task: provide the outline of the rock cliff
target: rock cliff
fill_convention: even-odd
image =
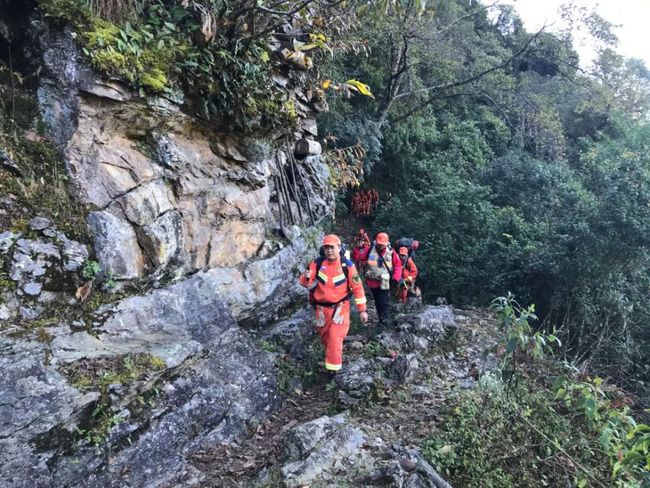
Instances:
[[[6,271],[0,292],[0,419],[0,483],[4,486],[166,486],[198,482],[188,459],[196,450],[231,440],[264,417],[278,405],[279,397],[272,355],[261,350],[243,326],[273,323],[303,295],[296,285],[296,269],[314,253],[320,234],[317,224],[333,212],[333,193],[328,184],[328,169],[318,154],[296,161],[292,150],[296,139],[315,136],[314,121],[307,117],[294,134],[237,134],[229,129],[227,119],[216,125],[187,112],[182,93],[151,96],[136,92],[120,80],[102,77],[89,68],[70,28],[37,23],[40,28],[30,52],[40,54],[37,99],[48,136],[63,157],[70,190],[87,209],[88,240],[71,238],[57,223],[24,205],[16,195],[4,195],[0,205],[0,279]],[[79,302],[86,298],[80,286],[99,285],[80,276],[91,259],[98,261],[99,280],[120,291],[98,309]],[[10,28],[1,34],[11,42]]]

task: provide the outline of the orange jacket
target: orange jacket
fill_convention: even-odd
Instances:
[[[403,264],[402,273],[402,278],[406,281],[414,282],[418,275],[418,270],[412,258],[408,257],[406,261],[401,264]]]
[[[351,290],[354,297],[354,302],[359,312],[366,311],[366,298],[361,279],[352,261],[346,260],[346,265],[348,269],[348,276],[346,277],[341,265],[340,258],[335,261],[331,262],[324,260],[319,270],[316,270],[316,260],[312,261],[309,268],[310,278],[307,279],[304,272],[300,277],[299,281],[302,286],[310,288],[315,285],[313,298],[316,302],[327,303],[337,303],[345,299]]]

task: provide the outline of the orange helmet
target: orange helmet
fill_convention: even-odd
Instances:
[[[341,244],[339,237],[333,234],[329,234],[329,235],[324,236],[322,243],[323,246],[330,246],[335,245],[340,246]]]
[[[389,237],[387,233],[381,232],[377,234],[376,239],[376,243],[382,245],[389,245]]]
[[[403,256],[408,256],[408,249],[405,247],[400,247],[398,253]]]

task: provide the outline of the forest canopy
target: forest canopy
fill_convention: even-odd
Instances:
[[[364,80],[376,99],[336,97],[330,100],[331,111],[321,117],[321,133],[340,146],[359,145],[365,149],[363,188],[379,188],[385,201],[368,225],[388,231],[390,235],[416,237],[422,244],[417,256],[423,292],[431,299],[442,295],[455,304],[485,304],[495,296],[512,291],[521,303],[536,303],[539,319],[537,327],[559,330],[566,356],[580,364],[593,364],[641,392],[650,378],[650,313],[647,300],[650,290],[650,128],[648,124],[650,73],[641,60],[627,59],[616,53],[616,40],[611,24],[594,14],[566,9],[566,17],[590,30],[598,56],[589,71],[581,66],[569,33],[528,32],[511,7],[468,1],[438,1],[425,3],[398,2],[365,12],[348,42],[364,42],[367,54],[349,53],[333,58],[324,68],[326,78]]]

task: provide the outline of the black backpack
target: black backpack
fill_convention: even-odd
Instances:
[[[413,243],[417,241],[419,246],[419,242],[412,238],[401,238],[397,240],[395,248],[399,252],[400,247],[406,247],[408,250],[408,257],[410,258],[414,256],[415,254],[415,249],[413,249]]]

